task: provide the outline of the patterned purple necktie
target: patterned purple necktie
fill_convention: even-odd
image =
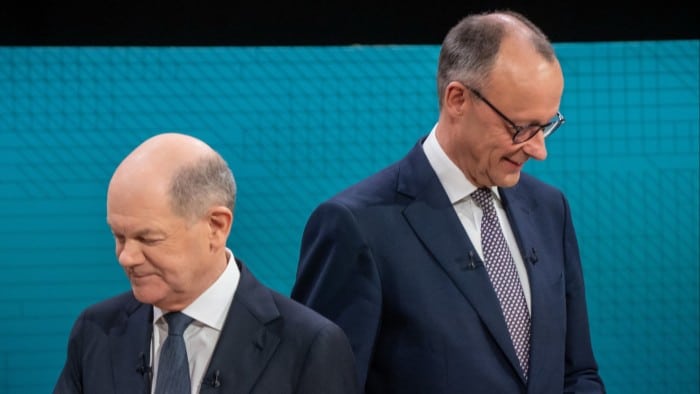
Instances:
[[[496,293],[521,367],[526,378],[528,373],[530,344],[530,316],[521,283],[519,279],[515,264],[502,231],[493,202],[492,190],[486,188],[480,188],[471,194],[473,199],[483,212],[481,224],[481,240],[486,269]]]
[[[190,374],[188,360],[183,334],[188,325],[194,320],[192,318],[180,312],[174,312],[163,315],[168,324],[168,335],[160,352],[160,356],[155,393],[161,394],[191,393]]]

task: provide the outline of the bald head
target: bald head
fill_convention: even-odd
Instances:
[[[233,220],[233,207],[235,200],[235,183],[231,172],[223,158],[205,143],[193,137],[175,133],[166,133],[149,138],[132,151],[117,168],[110,182],[107,197],[107,220],[115,239],[117,258],[130,280],[135,297],[142,302],[155,305],[166,311],[181,310],[191,303],[219,277],[228,263],[226,244]]]
[[[529,20],[521,14],[510,11],[497,11],[467,16],[450,30],[443,41],[439,58],[437,84],[441,106],[444,93],[448,84],[453,81],[460,81],[466,83],[475,88],[482,89],[490,79],[491,73],[503,56],[500,56],[503,43],[507,41],[515,42],[518,48],[523,51],[523,56],[517,60],[521,63],[544,60],[551,63],[557,62],[554,50],[551,43],[543,32]]]
[[[117,167],[110,182],[108,192],[108,203],[118,196],[157,199],[164,199],[174,213],[183,217],[194,218],[206,211],[212,205],[223,205],[233,212],[235,201],[235,182],[228,166],[221,156],[203,141],[188,135],[177,133],[165,133],[150,137],[133,150]]]
[[[146,140],[133,150],[120,164],[114,174],[112,182],[124,177],[132,179],[135,177],[151,175],[151,171],[157,173],[160,178],[168,179],[178,169],[188,165],[200,159],[217,154],[206,144],[200,140],[187,135],[175,133],[164,133],[152,137]]]

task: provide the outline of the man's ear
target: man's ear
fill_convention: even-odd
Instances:
[[[232,226],[233,214],[229,208],[222,206],[217,206],[210,209],[208,213],[208,220],[210,244],[212,249],[218,249],[225,246]]]
[[[456,81],[452,81],[447,86],[445,90],[443,107],[451,117],[460,117],[464,111],[464,107],[466,103],[468,91],[462,83]]]

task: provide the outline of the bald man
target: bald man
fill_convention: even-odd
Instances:
[[[564,86],[563,72],[548,38],[525,16],[509,11],[468,15],[450,30],[442,43],[437,74],[439,113],[437,123],[402,160],[337,194],[314,210],[304,230],[297,279],[291,295],[339,324],[348,335],[357,359],[359,379],[367,394],[453,393],[519,394],[603,393],[604,388],[591,345],[581,263],[570,211],[565,196],[557,189],[521,172],[528,159],[543,160],[547,157],[545,142],[564,121],[559,109]]]
[[[262,285],[226,245],[233,221],[236,190],[233,174],[222,157],[201,140],[177,132],[156,135],[145,141],[123,160],[114,173],[107,192],[107,222],[114,236],[117,258],[131,284],[132,290],[89,307],[79,315],[70,334],[66,361],[53,393],[128,393],[175,392],[158,386],[168,384],[173,378],[159,379],[160,354],[168,335],[170,313],[179,312],[192,319],[183,334],[189,378],[183,393],[358,393],[358,388],[352,351],[345,335],[338,326],[304,306]]]

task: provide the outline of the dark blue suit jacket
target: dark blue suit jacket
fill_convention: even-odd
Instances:
[[[292,297],[312,307],[340,325],[348,335],[358,361],[359,379],[367,393],[387,394],[428,393],[507,393],[560,394],[564,392],[598,393],[605,392],[591,346],[580,256],[568,204],[561,192],[525,174],[515,187],[500,190],[505,208],[527,266],[532,296],[532,332],[529,380],[523,378],[497,299],[485,269],[424,153],[420,141],[404,159],[324,202],[310,216],[303,235],[299,269]]]
[[[338,326],[302,305],[263,286],[241,262],[237,261],[242,274],[218,342],[202,384],[200,393],[319,393],[355,394],[359,392],[352,350],[346,337]],[[137,394],[150,392],[149,360],[153,307],[137,301],[129,292],[87,308],[80,316],[70,334],[67,360],[53,393]]]

